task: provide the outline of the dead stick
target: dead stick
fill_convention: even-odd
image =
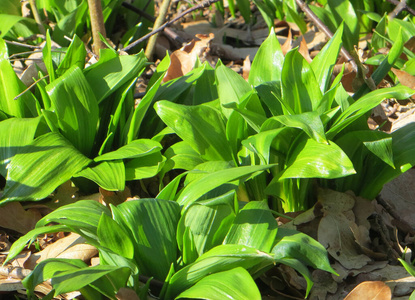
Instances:
[[[132,43],[126,47],[120,50],[123,51],[127,51],[129,50],[138,44],[146,40],[151,36],[161,31],[189,13],[199,9],[208,7],[212,4],[219,1],[220,0],[206,0],[199,4],[186,10],[170,21],[167,22],[158,28],[154,30],[137,40]]]
[[[300,0],[296,0],[297,5],[301,8],[301,9],[312,21],[317,27],[317,28],[325,34],[331,39],[333,37],[333,33],[330,30],[315,14],[308,6],[304,1]],[[350,62],[354,70],[357,72],[358,68],[356,63],[354,59],[350,53],[343,47],[342,46],[340,51],[343,56]]]
[[[396,9],[403,10],[407,11],[413,15],[415,15],[415,10],[409,6],[407,5],[406,1],[390,0],[386,0],[389,2],[399,7],[400,8],[397,8],[393,11],[395,12]],[[400,10],[398,13],[394,14],[394,18],[397,14],[399,14]],[[404,5],[402,5],[402,4],[404,1]],[[401,4],[402,6],[401,8]]]

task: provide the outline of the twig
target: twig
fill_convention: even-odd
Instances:
[[[129,50],[138,44],[146,40],[151,36],[161,31],[186,15],[196,10],[208,7],[212,4],[217,2],[220,0],[207,0],[186,10],[170,21],[167,22],[158,28],[154,30],[137,40],[132,43],[126,47],[120,50],[123,51],[127,51]]]
[[[170,0],[163,0],[161,6],[159,10],[159,14],[153,26],[153,30],[155,30],[161,26],[164,22],[166,18],[167,13],[170,6]],[[154,51],[158,35],[158,32],[150,37],[146,47],[145,54],[148,60],[151,62]]]
[[[16,100],[22,96],[27,92],[35,85],[40,81],[50,76],[48,75],[46,75],[42,77],[37,80],[28,87],[22,92],[15,97],[14,100]]]
[[[404,10],[408,12],[413,15],[415,15],[415,9],[414,9],[407,5],[407,4],[405,0],[398,1],[400,0],[386,0],[389,2],[397,6],[395,8],[389,15],[392,19],[393,18],[397,16],[400,12]]]
[[[94,53],[99,56],[99,50],[106,48],[105,44],[100,38],[100,33],[106,39],[106,34],[102,11],[101,0],[88,0],[89,11],[91,22],[91,27],[93,39],[93,44],[92,48]]]
[[[28,48],[37,49],[42,49],[42,47],[41,46],[31,45],[26,44],[14,41],[5,40],[5,42],[12,45],[24,47]]]
[[[317,27],[317,28],[325,34],[330,38],[332,38],[333,34],[330,30],[315,14],[308,6],[304,1],[300,0],[296,0],[297,5],[301,8],[301,9],[312,21]],[[342,46],[340,51],[342,55],[343,56],[350,62],[354,70],[357,72],[358,68],[356,63],[354,59],[350,53],[343,47]]]
[[[149,14],[143,10],[136,7],[126,2],[123,2],[122,5],[123,6],[138,14],[143,17],[152,22],[156,21],[155,20],[154,16],[153,16]]]

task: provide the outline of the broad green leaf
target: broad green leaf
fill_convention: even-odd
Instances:
[[[405,172],[415,165],[415,160],[413,154],[413,150],[415,146],[414,142],[415,140],[415,124],[411,123],[400,129],[392,133],[392,146],[393,160],[395,168],[393,168],[389,165],[384,163],[381,165],[374,165],[375,161],[369,161],[366,166],[367,172],[367,177],[365,177],[365,184],[361,185],[361,189],[359,195],[367,199],[374,199],[382,189],[383,185]]]
[[[172,276],[169,281],[166,292],[165,299],[172,299],[210,274],[229,270],[237,267],[241,267],[245,269],[255,278],[261,273],[274,265],[274,259],[268,254],[253,248],[242,245],[235,245],[229,244],[227,245],[219,245],[202,255],[193,263],[181,269]]]
[[[83,41],[75,34],[70,45],[66,52],[66,53],[61,63],[56,71],[56,75],[60,76],[63,74],[74,65],[78,66],[82,70],[85,65],[85,58],[87,53]]]
[[[238,157],[238,153],[241,149],[241,144],[242,140],[243,140],[249,136],[249,126],[241,114],[237,111],[233,111],[228,118],[226,125],[226,136],[230,147],[232,152],[232,157],[236,166],[239,164]]]
[[[35,23],[33,19],[10,14],[1,13],[0,15],[0,19],[2,20],[0,23],[0,38],[2,38],[18,23],[22,21],[33,23]],[[3,1],[2,4],[3,6]]]
[[[46,197],[55,190],[58,186],[67,181],[75,174],[90,163],[90,160],[73,147],[66,139],[59,134],[55,133],[48,133],[37,138],[22,151],[13,158],[8,167],[8,173],[6,186],[2,198],[1,204],[11,201],[30,200],[40,200]]]
[[[182,141],[174,144],[165,151],[164,154],[167,159],[167,163],[171,162],[172,164],[171,169],[177,169],[192,170],[196,166],[204,162],[204,161],[200,156],[188,143]]]
[[[267,82],[255,87],[255,88],[261,101],[265,104],[273,116],[277,116],[283,114],[283,110],[281,105],[282,99],[281,90],[281,86],[280,82]]]
[[[379,20],[376,22],[378,23],[374,31],[372,38],[372,45],[376,51],[377,50],[386,47],[386,40],[382,37],[386,36],[387,30],[387,15],[385,11],[385,15]]]
[[[307,31],[307,25],[304,19],[304,17],[300,16],[297,11],[295,6],[292,8],[289,4],[288,6],[287,1],[283,2],[281,3],[283,3],[284,11],[286,15],[286,17],[292,20],[298,26],[300,30],[302,35],[304,35]]]
[[[327,131],[326,135],[328,139],[332,139],[342,130],[356,120],[365,114],[373,108],[379,104],[385,99],[390,98],[394,98],[399,100],[408,98],[414,94],[414,90],[404,86],[394,86],[396,87],[378,89],[371,92],[367,94],[351,105],[336,119],[331,128]]]
[[[134,255],[134,246],[127,232],[115,221],[109,216],[103,213],[98,224],[97,233],[99,241],[102,246],[107,248],[117,254],[127,258],[132,259]]]
[[[314,58],[310,64],[310,65],[313,70],[320,87],[322,93],[326,92],[330,85],[332,72],[337,60],[340,49],[342,44],[343,22],[338,28],[335,34],[325,46],[318,53]]]
[[[204,299],[212,300],[227,299],[250,300],[261,300],[261,295],[255,282],[250,275],[244,268],[237,267],[230,270],[220,272],[209,275],[202,279],[193,286],[181,293],[177,298]]]
[[[286,168],[282,173],[280,179],[293,178],[336,178],[350,175],[355,173],[352,163],[346,154],[335,143],[331,141],[327,144],[319,143],[312,139],[304,139],[295,146],[291,153],[290,153],[286,163]]]
[[[142,52],[136,55],[125,55],[117,57],[103,63],[97,65],[93,65],[84,71],[85,76],[93,91],[98,102],[99,103],[111,94],[117,89],[125,83],[138,76],[145,66],[146,64],[146,59],[144,53]]]
[[[96,165],[85,168],[79,172],[73,175],[76,177],[83,177],[93,181],[97,184],[102,188],[109,191],[123,191],[125,188],[125,171],[124,162],[121,160],[112,160],[110,161],[103,161]]]
[[[311,67],[299,52],[295,48],[286,54],[282,70],[282,86],[283,104],[292,109],[294,113],[298,114],[315,110],[318,106],[321,100],[322,96],[318,83]]]
[[[50,35],[50,31],[48,30],[46,34],[46,43],[43,49],[42,48],[43,60],[46,68],[50,79],[50,82],[53,82],[56,78],[55,67],[54,62],[52,58],[52,43]]]
[[[407,263],[407,262],[400,258],[398,258],[398,259],[406,270],[411,276],[415,277],[415,267],[411,264]]]
[[[308,266],[336,274],[330,265],[328,258],[327,250],[317,241],[305,234],[295,230],[280,228],[275,240],[275,245],[271,251],[275,259],[293,258],[299,260]]]
[[[52,278],[56,275],[62,272],[70,270],[78,270],[87,267],[86,263],[79,259],[65,259],[52,258],[43,261],[36,265],[35,269],[26,277],[21,281],[30,294],[34,295],[35,287],[43,282]]]
[[[114,220],[122,226],[130,231],[129,235],[133,237],[136,249],[134,258],[142,275],[153,276],[159,280],[164,280],[168,274],[171,264],[177,261],[177,253],[176,230],[180,215],[180,207],[175,202],[155,199],[138,199],[125,202],[113,208],[113,214]]]
[[[216,83],[218,91],[219,98],[222,105],[234,102],[239,104],[243,96],[251,90],[250,85],[238,74],[234,71],[228,68],[222,64],[218,64],[215,71],[216,79]],[[223,114],[228,118],[231,112],[232,111],[223,107]]]
[[[313,111],[314,112],[306,112],[301,114],[291,115],[286,115],[276,116],[272,118],[286,126],[296,128],[302,129],[309,137],[320,143],[328,143],[328,142],[325,136],[323,124],[319,115],[317,112]]]
[[[246,166],[226,169],[211,173],[190,182],[182,191],[177,199],[177,203],[185,207],[196,201],[206,193],[223,184],[233,181],[237,179],[243,179],[248,177],[257,172],[263,171],[272,167],[274,165],[267,165],[263,166]]]
[[[5,53],[0,58],[0,110],[8,115],[20,118],[31,117],[35,115],[36,110],[35,105],[36,99],[30,91],[23,94],[18,98],[13,99],[26,89],[26,87],[17,76],[7,58],[7,48],[5,44],[3,48]],[[0,41],[4,41],[1,38]]]
[[[202,65],[205,69],[201,76],[196,82],[194,86],[193,97],[193,104],[196,105],[209,102],[218,99],[218,94],[216,86],[215,77],[215,70],[210,66],[208,62],[206,62]]]
[[[6,167],[12,158],[23,149],[27,145],[33,141],[37,128],[42,117],[35,118],[11,118],[0,122],[0,174],[5,178],[7,173]]]
[[[126,179],[127,181],[134,180],[138,180],[155,176],[161,171],[164,165],[166,158],[159,152],[155,152],[146,156],[135,158],[131,160],[125,164]]]
[[[223,243],[226,244],[234,244],[245,245],[269,253],[274,243],[278,228],[277,222],[273,216],[266,203],[262,201],[252,201],[247,203],[237,215]]]
[[[125,159],[129,159],[141,157],[149,155],[160,151],[161,147],[160,143],[152,140],[146,139],[139,139],[133,141],[126,145],[114,151],[106,153],[95,158],[94,159],[95,162],[107,161]]]
[[[38,235],[43,235],[49,233],[63,232],[68,231],[68,227],[64,225],[53,225],[51,226],[36,228],[32,230],[23,236],[13,243],[9,250],[8,255],[6,259],[3,263],[4,265],[15,257],[20,254],[20,253],[26,246],[26,245],[30,246],[29,245],[34,242]]]
[[[337,0],[328,0],[328,5],[338,25],[340,25],[343,21],[345,25],[343,37],[343,41],[345,48],[349,51],[353,51],[355,46],[357,46],[359,39],[360,28],[359,23],[359,19],[356,14],[355,10],[352,4],[349,0],[335,1]]]
[[[92,285],[107,297],[114,297],[119,287],[113,286],[106,276],[110,273],[115,272],[120,278],[124,278],[126,284],[130,272],[129,268],[116,266],[104,265],[95,266],[72,270],[63,271],[56,274],[56,272],[52,278],[51,283],[55,291],[55,297],[61,294],[79,290],[87,285],[91,284]]]
[[[228,161],[232,160],[231,152],[226,137],[224,123],[220,113],[215,109],[205,105],[187,106],[177,104],[167,101],[160,101],[155,104],[155,110],[162,120],[180,137],[199,153],[203,159],[212,160],[223,160]]]
[[[233,208],[234,190],[216,198],[195,203],[188,208],[183,214],[178,224],[177,235],[178,246],[182,253],[183,260],[184,264],[188,264],[194,262],[198,257],[212,248],[222,243],[235,217]]]
[[[248,82],[255,87],[266,82],[272,81],[281,82],[281,72],[283,64],[284,58],[279,41],[278,40],[273,29],[271,29],[270,33],[266,40],[262,43],[252,63],[250,72]]]
[[[77,66],[73,66],[59,78],[51,83],[46,88],[56,114],[58,118],[58,122],[62,135],[68,139],[80,152],[90,157],[95,138],[98,120],[98,105],[91,89],[82,72]]]

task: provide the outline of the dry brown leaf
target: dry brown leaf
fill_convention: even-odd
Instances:
[[[282,46],[281,44],[281,49],[284,55],[286,55],[287,52],[292,49],[292,35],[291,30],[288,30],[288,36],[286,40]]]
[[[392,297],[391,289],[382,281],[367,281],[360,284],[354,289],[346,296],[345,300],[363,300],[361,299],[370,300],[390,300]]]
[[[120,288],[116,295],[115,295],[118,300],[140,300],[140,299],[134,290],[129,288]]]
[[[108,206],[110,204],[117,205],[122,203],[126,201],[127,198],[131,197],[131,193],[129,188],[125,187],[124,191],[108,191],[100,187],[99,189],[100,193],[100,197],[99,202],[103,204]]]
[[[22,285],[21,280],[9,278],[1,276],[0,277],[0,292],[9,292],[19,290],[23,290],[24,288],[23,283]]]
[[[61,258],[80,259],[86,261],[98,253],[97,249],[93,246],[85,243],[85,239],[82,237],[74,233],[72,233],[67,236],[46,247],[46,248],[39,252],[31,255],[29,259],[24,263],[24,267],[28,269],[32,269],[40,262],[46,259],[51,258]]]
[[[51,202],[47,204],[49,208],[55,209],[64,205],[73,203],[77,201],[78,199],[78,191],[79,189],[75,186],[73,185],[71,181],[68,181],[58,187],[56,192]]]
[[[249,56],[246,56],[246,57],[243,63],[243,78],[246,80],[248,80],[251,67],[251,62]]]
[[[415,87],[415,76],[412,75],[404,71],[398,69],[392,68],[392,72],[396,75],[398,79],[401,84],[411,88],[414,89]]]
[[[183,76],[192,70],[198,58],[199,58],[203,61],[205,61],[207,57],[210,50],[210,44],[214,38],[214,34],[210,33],[209,35],[200,34],[196,34],[197,41],[196,38],[180,49],[173,52],[170,57],[171,63],[168,69],[164,78],[163,77],[163,82],[166,82],[172,79]]]
[[[304,37],[301,37],[301,42],[298,51],[304,58],[309,64],[312,60],[310,56],[307,43]]]
[[[23,234],[25,234],[36,226],[37,221],[41,219],[40,213],[36,209],[30,210],[24,210],[22,206],[19,202],[10,202],[5,205],[0,207],[0,227],[1,227],[13,230]]]

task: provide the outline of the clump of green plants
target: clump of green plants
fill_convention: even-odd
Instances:
[[[27,243],[32,243],[38,235],[55,232],[76,232],[82,236],[99,250],[100,264],[89,268],[83,261],[72,259],[48,259],[38,264],[30,275],[23,280],[30,299],[35,299],[34,287],[50,278],[53,288],[49,296],[56,296],[62,293],[79,290],[86,299],[100,299],[104,296],[113,299],[120,287],[129,287],[136,291],[139,296],[145,298],[149,290],[162,299],[193,298],[216,299],[262,299],[254,280],[276,264],[282,263],[297,269],[307,280],[306,297],[312,286],[311,276],[307,266],[335,273],[330,266],[326,251],[323,246],[303,233],[291,230],[278,229],[277,222],[265,202],[261,201],[249,202],[240,209],[233,191],[219,197],[195,202],[184,209],[175,201],[156,199],[137,199],[128,201],[116,206],[110,205],[110,209],[92,200],[83,200],[57,209],[38,222],[36,228],[15,242],[11,248],[6,262],[20,253]],[[146,282],[140,282],[140,278],[151,278]],[[162,287],[157,289],[154,282],[159,282]]]

